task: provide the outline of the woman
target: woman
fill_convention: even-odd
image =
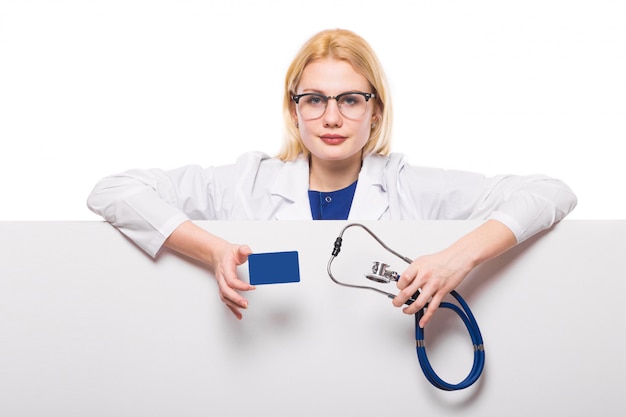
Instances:
[[[502,176],[487,178],[479,174],[409,166],[401,154],[389,154],[392,114],[388,89],[383,70],[375,54],[364,39],[347,30],[327,30],[317,34],[303,45],[287,72],[284,101],[286,138],[282,152],[275,158],[259,153],[245,153],[233,165],[205,168],[188,166],[173,170],[133,170],[105,178],[98,183],[88,199],[90,209],[101,215],[154,257],[163,246],[209,265],[213,269],[222,300],[238,319],[242,318],[241,309],[247,308],[247,301],[239,292],[255,289],[237,278],[236,267],[245,262],[251,251],[248,246],[233,244],[195,225],[192,220],[247,220],[339,219],[364,220],[485,219],[481,225],[442,251],[418,258],[403,272],[397,284],[400,291],[392,305],[399,307],[420,288],[422,292],[416,301],[402,310],[409,315],[431,302],[419,326],[426,324],[446,294],[456,288],[473,268],[562,219],[576,206],[576,196],[560,181],[543,176]]]

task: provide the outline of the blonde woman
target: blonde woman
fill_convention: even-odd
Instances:
[[[399,308],[420,287],[421,293],[416,302],[402,310],[411,315],[431,301],[419,325],[424,327],[445,295],[457,287],[472,269],[564,218],[576,206],[576,196],[563,182],[542,175],[524,176],[505,175],[488,178],[480,174],[410,166],[401,154],[390,154],[392,110],[388,87],[381,64],[367,42],[353,32],[338,29],[319,32],[305,43],[287,71],[284,96],[285,142],[282,150],[276,158],[257,152],[244,153],[234,164],[207,168],[192,165],[173,170],[133,170],[104,178],[95,187],[88,199],[90,209],[102,216],[153,257],[163,246],[204,263],[213,269],[222,300],[239,320],[248,303],[242,293],[255,288],[237,278],[236,267],[246,261],[251,249],[246,245],[233,244],[195,225],[193,220],[379,220],[484,219],[478,227],[442,251],[415,259],[403,273],[397,284],[400,291],[392,303]]]

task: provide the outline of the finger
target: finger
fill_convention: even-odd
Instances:
[[[414,281],[411,285],[405,288],[399,292],[393,300],[393,305],[397,307],[401,307],[402,305],[406,304],[409,299],[413,297],[413,295],[417,293],[420,289],[419,283]]]
[[[247,308],[248,304],[247,300],[227,283],[223,277],[220,279],[218,279],[218,285],[220,292],[220,296],[222,299],[222,301],[233,306],[236,306],[240,308]],[[244,286],[250,286],[244,283],[243,282]]]
[[[415,294],[419,291],[426,280],[425,277],[416,276],[410,277],[409,273],[406,271],[401,275],[409,282],[408,286],[403,284],[403,287],[396,297],[393,300],[393,306],[399,307],[406,303]],[[421,307],[416,306],[416,311]],[[421,300],[419,296],[417,300]]]
[[[247,309],[248,305],[248,301],[244,298],[240,296],[237,292],[233,291],[227,292],[221,292],[220,297],[221,299],[227,306],[238,309]]]
[[[409,305],[404,308],[403,311],[406,314],[414,314],[418,311],[426,306],[431,298],[430,292],[426,289],[422,289],[417,298]]]
[[[392,304],[396,307],[400,307],[404,305],[412,296],[417,290],[416,291],[412,291],[408,289],[405,288],[405,289],[399,292],[392,300]]]
[[[439,307],[442,300],[440,296],[437,295],[432,298],[425,311],[424,314],[420,320],[419,325],[422,328],[424,328],[428,322],[433,316]]]
[[[396,287],[401,290],[407,288],[415,279],[418,275],[418,270],[417,266],[414,262],[408,266],[406,270],[402,273],[400,277],[396,283]]]
[[[237,277],[229,279],[226,280],[226,284],[231,288],[237,290],[243,291],[247,291],[254,290],[256,287],[248,283],[241,280]]]
[[[226,304],[227,306],[230,310],[235,316],[238,320],[241,320],[243,317],[242,313],[240,311],[237,307]]]
[[[254,290],[255,286],[241,280],[237,275],[236,266],[231,264],[223,268],[221,274],[223,275],[223,279],[228,287],[236,290],[245,291]],[[236,249],[235,258],[239,256],[244,256],[247,260],[247,256],[251,253],[249,248],[246,249],[244,248],[240,255],[240,249]],[[234,260],[238,263],[238,258]]]

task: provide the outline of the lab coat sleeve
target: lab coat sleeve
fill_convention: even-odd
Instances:
[[[500,221],[511,229],[520,243],[541,231],[549,228],[569,214],[575,207],[577,203],[577,198],[571,189],[562,181],[542,175],[533,175],[529,176],[503,176],[494,178],[490,182],[495,183],[491,192],[502,195],[496,197],[497,203],[488,218]]]
[[[105,178],[98,182],[87,200],[88,207],[117,228],[151,256],[156,256],[168,236],[184,221],[192,219],[214,219],[219,208],[220,192],[217,186],[213,169],[203,169],[195,164],[177,169],[168,171],[158,169],[142,170],[132,170]],[[222,176],[228,178],[229,174]]]
[[[489,177],[476,173],[428,168],[414,167],[401,163],[398,187],[404,207],[403,211],[413,218],[455,220],[494,219],[504,224],[515,234],[518,244],[542,230],[546,229],[562,219],[573,210],[577,202],[576,196],[568,186],[562,181],[540,174],[523,176],[513,175],[504,175]]]

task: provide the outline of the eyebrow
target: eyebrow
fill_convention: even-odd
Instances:
[[[328,94],[320,90],[316,89],[312,89],[308,88],[309,89],[303,89],[301,94],[318,94],[323,96],[327,96]]]
[[[328,94],[320,90],[314,89],[303,89],[303,93],[300,94],[304,94],[307,93],[318,94],[326,97],[329,96],[334,96],[348,93],[365,92],[367,92],[359,89],[351,89],[345,90],[337,94]]]

